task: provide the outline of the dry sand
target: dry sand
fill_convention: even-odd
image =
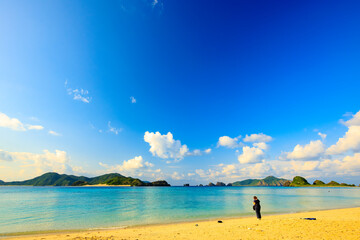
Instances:
[[[8,239],[37,240],[53,240],[68,239],[81,240],[86,239],[91,240],[100,239],[139,240],[144,239],[153,240],[158,239],[162,240],[177,239],[204,239],[208,240],[247,239],[345,239],[360,239],[360,208],[350,208],[348,209],[342,209],[321,211],[289,214],[281,215],[264,216],[260,221],[253,217],[233,219],[219,219],[213,220],[171,224],[161,225],[152,225],[119,229],[73,232],[68,232],[27,236],[12,237]],[[314,217],[318,220],[305,220],[300,218]],[[218,223],[217,220],[222,220],[224,223]]]

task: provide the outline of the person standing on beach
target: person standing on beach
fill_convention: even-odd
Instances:
[[[253,205],[253,209],[256,213],[257,219],[260,220],[261,220],[261,216],[260,209],[261,209],[260,202],[256,196],[252,197],[254,198]]]

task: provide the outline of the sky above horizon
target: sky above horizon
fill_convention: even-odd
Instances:
[[[92,176],[113,172],[150,181],[164,179],[174,185],[207,183],[220,181],[228,183],[249,178],[261,178],[271,175],[290,179],[298,175],[313,179],[360,184],[360,18],[358,1],[223,1],[201,0],[185,1],[143,0],[101,1],[69,0],[39,1],[0,0],[0,179],[6,181],[28,179],[50,171],[70,174]]]

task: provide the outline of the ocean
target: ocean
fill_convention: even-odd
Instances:
[[[257,195],[261,202],[263,216],[271,214],[276,214],[329,209],[355,207],[360,207],[360,188],[336,187],[327,188],[323,187],[301,187],[297,188],[275,187],[21,187],[7,187],[0,187],[0,235],[11,233],[48,231],[59,230],[98,229],[162,223],[169,223],[210,219],[222,220],[223,218],[247,216],[255,216],[252,207],[253,196]]]

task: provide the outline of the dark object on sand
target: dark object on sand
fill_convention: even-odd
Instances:
[[[223,223],[220,219],[218,222],[219,223]]]
[[[257,218],[260,220],[261,219],[261,215],[260,210],[261,210],[260,201],[255,195],[254,198],[253,205],[254,203],[253,208],[253,209],[256,213]]]
[[[300,219],[309,220],[316,220],[316,218],[302,218]]]

